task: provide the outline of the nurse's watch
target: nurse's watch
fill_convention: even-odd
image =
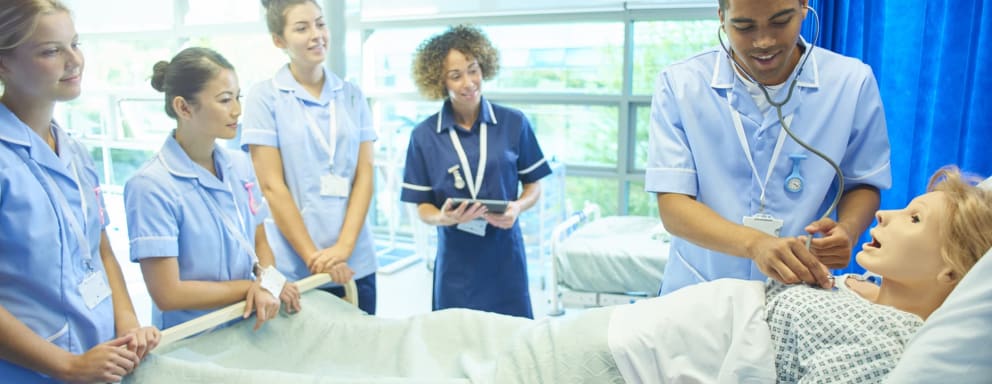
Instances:
[[[785,190],[792,193],[800,192],[803,188],[804,184],[804,179],[800,173],[800,162],[808,157],[801,153],[795,153],[788,156],[792,161],[792,170],[790,175],[788,175],[785,181]]]
[[[261,277],[262,268],[259,263],[257,261],[253,264],[252,269],[252,274],[255,278],[256,279],[260,279]]]

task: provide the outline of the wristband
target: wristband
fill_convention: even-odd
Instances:
[[[279,298],[283,287],[286,282],[285,276],[272,265],[262,268],[259,278],[260,284],[262,288],[270,292],[274,297]]]

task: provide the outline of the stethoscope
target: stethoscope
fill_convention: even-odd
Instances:
[[[799,65],[799,69],[789,85],[785,99],[779,102],[773,100],[764,85],[754,79],[745,68],[736,61],[724,42],[722,38],[723,24],[718,27],[718,39],[730,62],[753,83],[757,85],[765,97],[767,102],[776,109],[778,119],[784,131],[798,144],[821,158],[834,168],[838,187],[837,192],[832,203],[819,219],[828,218],[838,205],[844,189],[844,182],[843,173],[838,164],[823,153],[797,137],[791,130],[782,112],[782,107],[790,101],[799,78],[804,68],[806,62],[811,55],[813,48],[818,41],[820,30],[820,22],[817,12],[811,7],[805,7],[813,13],[816,24],[813,42],[808,45],[808,50]],[[794,164],[793,174],[788,177],[786,188],[795,183],[794,177],[798,177],[797,170],[799,158],[793,158]],[[808,236],[806,242],[806,249],[810,248],[812,236]]]

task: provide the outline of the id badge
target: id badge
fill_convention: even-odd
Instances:
[[[744,216],[742,221],[745,226],[756,229],[772,236],[779,237],[780,231],[784,224],[783,220],[774,217],[766,214],[756,214],[752,216]]]
[[[111,296],[111,290],[102,273],[98,273],[94,272],[87,275],[79,285],[79,290],[84,301],[88,308],[92,309],[99,305],[102,301]]]
[[[350,184],[348,179],[332,174],[322,175],[320,179],[321,183],[320,192],[321,196],[342,197],[348,197],[350,192]]]
[[[458,224],[456,228],[463,231],[482,237],[484,237],[486,231],[487,221],[481,218],[478,218],[471,221],[459,224]]]

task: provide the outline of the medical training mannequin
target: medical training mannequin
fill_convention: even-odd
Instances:
[[[274,262],[262,222],[267,212],[249,157],[241,151],[228,151],[217,146],[216,139],[231,139],[236,135],[241,111],[238,79],[232,65],[221,55],[211,49],[192,47],[179,52],[170,62],[162,61],[155,64],[151,80],[152,87],[165,94],[165,112],[177,122],[177,127],[166,139],[162,149],[129,179],[124,190],[131,260],[140,264],[147,287],[155,304],[152,315],[153,323],[164,329],[185,322],[219,307],[246,300],[245,318],[255,311],[257,328],[265,321],[277,315],[282,300],[290,313],[300,310],[299,292],[294,284],[279,278]]]
[[[671,65],[659,74],[652,102],[645,190],[657,193],[660,217],[674,237],[660,293],[669,293],[684,286],[725,277],[759,280],[769,277],[784,283],[828,284],[829,269],[848,266],[854,243],[870,224],[880,199],[879,190],[891,186],[889,146],[883,108],[871,68],[859,61],[813,46],[798,36],[808,12],[806,0],[720,0],[719,14],[724,45]],[[837,194],[834,168],[789,137],[782,127],[777,108],[767,101],[762,86],[775,104],[791,98],[781,107],[782,119],[797,136],[836,162],[844,174],[844,189],[835,212],[837,219],[821,218]],[[815,236],[808,250],[804,236]]]
[[[133,370],[144,356],[158,344],[160,336],[156,328],[139,326],[119,267],[105,231],[107,221],[97,173],[87,150],[67,134],[52,118],[56,102],[72,100],[80,95],[84,60],[69,10],[58,0],[4,1],[0,13],[0,81],[4,85],[0,102],[0,381],[14,383],[65,382],[116,382]]]
[[[880,211],[876,214],[878,224],[871,230],[872,241],[865,244],[856,257],[858,263],[866,269],[883,277],[880,286],[850,278],[837,282],[852,288],[861,298],[875,304],[876,311],[858,310],[857,306],[840,306],[832,312],[818,309],[817,298],[823,296],[822,291],[808,289],[805,294],[783,295],[777,307],[769,305],[769,321],[777,346],[777,365],[780,383],[823,377],[842,377],[831,364],[850,354],[866,360],[873,371],[862,375],[864,379],[881,381],[879,373],[884,375],[893,369],[897,360],[884,355],[886,350],[899,357],[907,343],[926,319],[941,305],[958,283],[992,245],[992,192],[981,190],[965,182],[955,168],[939,170],[933,177],[927,193],[916,198],[902,210]],[[830,348],[840,340],[867,329],[873,330],[876,343],[862,342],[849,348]],[[847,330],[827,325],[832,317],[837,322],[847,320],[855,324]],[[777,318],[803,321],[811,326],[802,327],[784,320],[772,321]],[[900,329],[898,321],[882,322],[886,317],[900,320],[905,329]],[[896,343],[882,341],[891,336]],[[779,316],[775,311],[792,312]],[[817,311],[831,316],[816,316]],[[778,333],[776,327],[787,328]],[[883,311],[892,308],[902,312],[893,311]]]
[[[434,272],[433,309],[469,308],[533,318],[528,286],[525,249],[517,217],[536,203],[541,193],[539,180],[551,173],[528,120],[520,111],[492,103],[482,96],[482,82],[495,76],[499,68],[498,52],[480,29],[470,26],[456,26],[423,42],[416,52],[412,72],[420,93],[430,99],[444,99],[441,110],[416,126],[409,141],[401,200],[416,204],[421,221],[438,227],[438,244]],[[511,201],[503,214],[488,213],[480,203],[452,204],[450,197]]]
[[[857,255],[857,261],[868,270],[882,276],[881,286],[846,276],[837,282],[838,290],[822,289],[804,284],[788,285],[772,280],[766,285],[764,309],[767,326],[774,344],[774,354],[777,382],[880,382],[895,365],[906,344],[929,315],[941,305],[955,286],[992,245],[992,192],[981,190],[964,181],[956,168],[946,168],[936,173],[931,180],[929,192],[914,199],[903,209],[876,213],[878,224],[871,231],[872,238]],[[650,336],[667,331],[651,327],[636,327],[639,318],[679,317],[671,304],[701,298],[697,294],[716,284],[740,280],[724,279],[681,290],[660,298],[655,302],[618,309],[613,318],[627,319],[616,326],[625,331],[624,356],[642,356],[657,345]],[[708,309],[703,308],[683,327],[672,327],[671,333],[684,333],[665,344],[677,351],[699,341],[686,336],[684,332],[693,327],[706,327]],[[639,365],[633,362],[624,377],[659,370],[655,365],[643,362]],[[689,339],[684,347],[679,344],[680,339]]]
[[[315,273],[329,273],[334,283],[342,284],[355,277],[359,307],[370,314],[375,314],[377,263],[371,233],[365,222],[373,192],[373,141],[377,138],[365,96],[357,86],[338,77],[323,66],[327,53],[328,29],[320,7],[315,0],[262,0],[273,43],[288,55],[290,62],[270,79],[255,85],[247,96],[242,145],[248,148],[265,197],[271,207],[272,219],[266,222],[266,232],[280,271],[294,281]],[[341,297],[345,290],[337,284],[323,289]]]

